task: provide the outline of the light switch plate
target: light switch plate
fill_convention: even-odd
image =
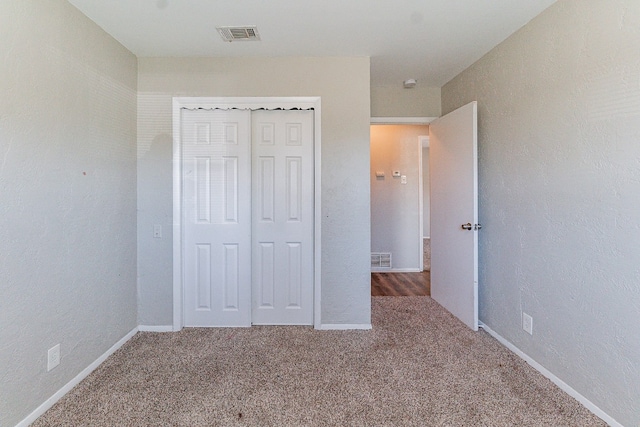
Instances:
[[[528,314],[523,312],[522,315],[522,326],[523,330],[531,335],[532,335],[533,331],[533,321],[532,316],[528,315]]]

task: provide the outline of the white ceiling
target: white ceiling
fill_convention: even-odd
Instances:
[[[371,56],[371,85],[401,85],[406,78],[416,78],[419,85],[442,86],[554,2],[553,0],[68,0],[139,57],[170,56]],[[221,26],[244,26],[257,25],[262,42],[223,42],[214,27]]]

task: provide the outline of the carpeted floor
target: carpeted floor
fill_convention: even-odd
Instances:
[[[423,267],[425,271],[430,271],[431,267],[431,249],[430,238],[423,238]]]
[[[186,329],[178,333],[139,333],[36,422],[34,426],[420,426],[605,426],[600,420],[484,332],[471,332],[428,297],[377,297],[372,299],[374,329],[370,331],[316,331],[307,327],[255,327],[244,329]]]

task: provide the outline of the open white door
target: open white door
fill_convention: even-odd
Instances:
[[[480,227],[478,223],[477,184],[477,102],[474,101],[432,122],[430,126],[431,243],[432,247],[431,270],[431,297],[473,330],[478,330],[478,231]]]

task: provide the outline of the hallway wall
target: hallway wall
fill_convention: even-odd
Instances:
[[[422,251],[422,242],[420,230],[420,212],[419,199],[422,176],[420,174],[420,159],[422,148],[419,142],[419,136],[428,135],[428,126],[408,125],[371,125],[371,172],[371,252],[392,252],[392,270],[404,270],[419,271]],[[407,183],[402,185],[401,177],[393,177],[393,171],[399,171],[401,175],[406,177]],[[383,172],[385,177],[377,177],[376,172]]]

